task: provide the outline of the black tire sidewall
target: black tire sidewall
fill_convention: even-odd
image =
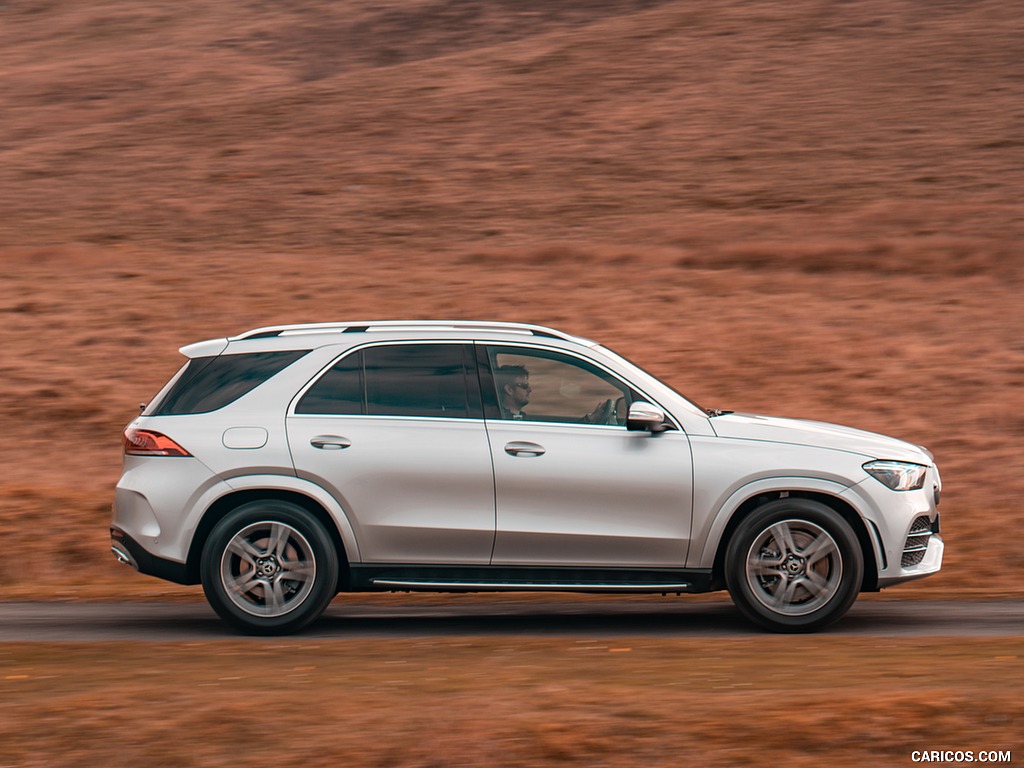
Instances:
[[[214,527],[206,541],[201,558],[201,581],[207,600],[218,615],[235,628],[247,634],[268,635],[291,633],[303,628],[321,615],[336,594],[339,567],[337,551],[331,538],[320,521],[310,512],[295,504],[279,500],[266,500],[246,503],[226,514]],[[245,612],[233,603],[227,594],[220,576],[221,557],[230,540],[240,531],[250,525],[265,521],[281,522],[295,529],[305,537],[311,548],[316,561],[316,574],[312,590],[300,604],[282,616],[262,617]]]
[[[760,626],[771,631],[785,633],[810,632],[829,625],[843,616],[857,599],[863,577],[864,559],[856,533],[842,515],[824,504],[810,499],[793,498],[776,500],[765,504],[754,511],[741,523],[730,540],[726,551],[725,564],[726,583],[734,603],[745,617]],[[746,556],[755,539],[767,528],[784,520],[802,520],[820,526],[834,539],[839,550],[843,571],[839,590],[825,605],[804,616],[792,616],[776,613],[759,601],[752,592],[746,577]]]

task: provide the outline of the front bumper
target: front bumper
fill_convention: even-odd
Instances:
[[[933,534],[930,538],[922,560],[915,565],[903,566],[898,563],[899,570],[889,575],[880,575],[878,582],[879,589],[914,580],[928,576],[938,572],[941,568],[944,549],[944,542],[939,534]]]
[[[849,488],[841,495],[862,513],[873,546],[878,578],[869,590],[881,589],[935,574],[941,569],[945,545],[940,534],[940,517],[937,507],[940,484],[937,470],[932,466],[923,488],[910,491],[893,491],[873,479],[868,479]]]

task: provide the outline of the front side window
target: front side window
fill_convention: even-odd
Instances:
[[[334,365],[308,390],[296,407],[297,414],[350,415],[354,414],[446,418],[466,418],[474,415],[472,392],[466,373],[466,352],[461,344],[408,344],[371,347],[351,353]],[[472,382],[479,400],[479,391],[474,378]]]
[[[593,364],[572,356],[548,350],[507,347],[489,347],[488,358],[500,419],[610,425],[624,425],[628,408],[634,397],[629,387]]]

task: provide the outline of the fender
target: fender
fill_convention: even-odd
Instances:
[[[771,477],[757,480],[742,486],[733,492],[719,507],[710,520],[699,561],[695,563],[688,563],[689,567],[712,568],[714,563],[726,526],[744,502],[761,494],[791,491],[801,491],[819,493],[839,498],[843,497],[844,501],[854,507],[861,518],[865,517],[861,508],[854,502],[858,500],[843,495],[850,487],[833,481],[812,477]],[[876,550],[878,545],[874,542]]]
[[[286,475],[247,475],[232,478],[223,482],[229,489],[220,493],[203,508],[206,509],[218,499],[231,493],[244,490],[262,490],[267,489],[297,492],[314,500],[326,510],[336,525],[350,562],[355,563],[362,562],[354,530],[348,515],[333,497],[318,485],[303,479]]]

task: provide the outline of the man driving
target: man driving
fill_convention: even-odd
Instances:
[[[529,404],[532,388],[529,382],[529,370],[523,365],[502,365],[495,370],[503,415],[505,419],[520,420],[531,418],[523,409]],[[617,424],[614,400],[606,400],[598,403],[594,409],[577,420],[582,423],[595,424]]]
[[[523,408],[529,403],[532,389],[529,383],[529,371],[522,365],[503,365],[496,369],[496,375],[503,413],[506,418],[520,420],[524,418]]]

